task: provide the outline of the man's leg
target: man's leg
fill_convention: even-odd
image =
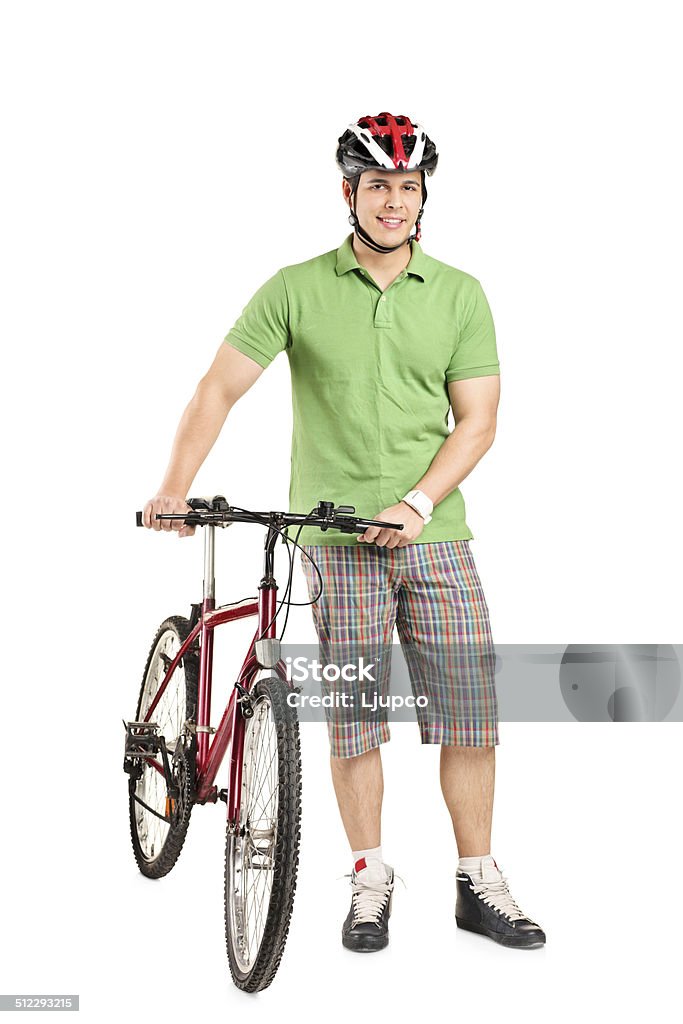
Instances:
[[[393,552],[382,548],[341,546],[305,545],[303,549],[315,559],[323,580],[322,594],[311,608],[319,640],[321,660],[325,663],[356,662],[362,657],[374,674],[356,681],[323,685],[322,689],[340,690],[350,696],[350,706],[330,707],[327,713],[331,755],[331,774],[342,820],[352,851],[380,846],[380,820],[383,792],[383,778],[379,745],[390,739],[385,710],[372,710],[370,699],[377,691],[381,697],[387,694],[393,628],[396,617],[397,598],[393,585]],[[319,584],[310,562],[301,557],[310,595],[317,593]]]
[[[351,877],[352,891],[351,907],[342,927],[342,944],[348,949],[359,952],[369,952],[383,949],[389,941],[388,927],[394,882],[393,869],[383,863],[381,847],[381,809],[383,793],[383,779],[380,748],[375,747],[359,755],[351,757],[331,757],[332,777],[341,817],[354,858],[354,869]]]
[[[381,846],[381,812],[383,793],[383,778],[380,749],[377,747],[358,756],[346,758],[330,757],[332,778],[341,817],[351,850],[359,850],[375,848]]]
[[[406,546],[403,551],[397,625],[415,696],[426,696],[426,706],[417,712],[422,742],[441,744],[440,785],[451,817],[460,857],[486,856],[490,851],[495,772],[495,746],[498,742],[497,696],[495,686],[495,653],[491,636],[487,604],[467,541]]]
[[[470,747],[441,745],[440,778],[442,792],[452,820],[459,856],[464,857],[486,856],[490,851],[495,775],[495,747]]]
[[[485,934],[506,945],[531,946],[545,942],[543,931],[519,910],[491,853],[491,831],[495,775],[495,747],[498,742],[497,696],[495,686],[495,655],[485,597],[467,540],[404,547],[397,624],[415,695],[427,696],[427,705],[417,714],[423,743],[441,744],[440,777],[442,792],[451,817],[458,849],[456,919],[459,927]]]
[[[522,911],[510,893],[507,881],[490,852],[491,830],[495,775],[495,747],[463,747],[442,745],[440,767],[441,788],[451,816],[460,858],[456,875],[457,882],[456,919],[458,927],[484,935],[505,946],[524,948],[542,947],[547,939],[543,930]]]
[[[397,622],[414,688],[429,690],[429,706],[423,715],[418,714],[423,742],[438,742],[441,746],[440,777],[442,791],[452,820],[459,856],[456,877],[456,921],[459,928],[482,934],[503,945],[530,948],[542,946],[546,940],[544,931],[522,911],[510,893],[507,882],[490,851],[495,772],[495,746],[498,742],[497,698],[495,688],[495,655],[483,591],[467,541],[422,546],[427,552],[405,548],[407,554]]]
[[[360,654],[368,666],[375,665],[375,676],[359,678],[355,684],[334,685],[334,689],[350,690],[351,704],[338,708],[335,704],[326,709],[331,756],[331,774],[341,817],[353,856],[351,907],[342,927],[342,943],[346,948],[360,952],[378,951],[387,945],[394,879],[393,868],[384,864],[380,838],[383,779],[379,745],[390,738],[386,714],[360,699],[368,688],[383,695],[387,689],[392,634],[397,599],[392,584],[392,554],[383,549],[315,546],[306,548],[317,561],[323,580],[323,592],[312,608],[323,663],[355,662]],[[304,561],[303,565],[311,597],[319,590],[317,581]]]

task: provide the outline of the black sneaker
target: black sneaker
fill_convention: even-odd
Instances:
[[[461,869],[456,873],[457,895],[455,916],[458,927],[485,935],[505,946],[521,948],[533,948],[545,945],[546,935],[538,924],[530,920],[520,909],[509,892],[507,881],[498,868],[492,855],[482,858],[482,882],[477,882]]]
[[[342,927],[342,943],[345,948],[359,952],[371,952],[385,948],[389,943],[388,925],[391,909],[394,884],[394,873],[391,867],[384,865],[386,872],[386,880],[377,879],[370,874],[367,865],[358,871],[354,870],[351,876],[352,896],[351,907]],[[359,860],[358,864],[365,863]]]

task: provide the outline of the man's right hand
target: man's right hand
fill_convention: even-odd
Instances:
[[[159,531],[177,531],[180,537],[190,536],[194,534],[196,527],[185,525],[181,519],[175,520],[158,520],[154,517],[158,514],[177,514],[193,512],[191,508],[182,497],[170,495],[158,494],[144,505],[142,518],[144,526]]]

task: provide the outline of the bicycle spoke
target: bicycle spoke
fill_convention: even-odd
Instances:
[[[269,700],[262,699],[257,701],[253,718],[249,720],[245,737],[241,810],[244,834],[234,839],[234,860],[232,872],[233,909],[233,924],[235,931],[234,949],[243,970],[248,971],[257,957],[265,930],[271,898],[274,867],[274,855],[277,833],[278,775],[278,756],[277,733]]]
[[[163,736],[171,754],[174,752],[184,726],[186,703],[186,691],[184,669],[182,661],[176,668],[172,677],[157,705],[154,716],[159,725],[159,734]],[[174,660],[180,647],[178,637],[170,631],[159,641],[144,689],[139,716],[142,722],[166,675],[166,665]],[[166,817],[167,786],[164,774],[153,764],[142,761],[142,774],[136,785],[136,794],[162,817]],[[159,853],[168,835],[170,825],[159,817],[142,808],[137,816],[139,840],[144,856],[151,860]]]
[[[249,805],[248,814],[250,820],[252,816],[252,812],[256,810],[256,805],[265,784],[268,780],[270,783],[270,790],[272,795],[273,789],[273,781],[271,774],[271,770],[274,764],[276,765],[277,753],[277,748],[275,748],[268,766],[268,775],[264,774],[258,790],[253,798],[253,803]]]

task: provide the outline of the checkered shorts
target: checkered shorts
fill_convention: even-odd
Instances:
[[[415,707],[422,743],[489,747],[499,744],[494,648],[489,623],[488,609],[468,541],[460,540],[385,548],[370,544],[346,545],[303,545],[304,550],[317,564],[323,580],[323,593],[312,607],[322,664],[338,663],[361,651],[369,662],[379,656],[379,681],[372,684],[374,690],[389,694],[390,658],[393,630],[396,625],[414,697],[426,698],[426,705]],[[326,709],[331,752],[334,757],[355,757],[390,739],[386,708],[363,712]],[[319,590],[320,581],[310,561],[302,553],[301,560],[311,600]]]

